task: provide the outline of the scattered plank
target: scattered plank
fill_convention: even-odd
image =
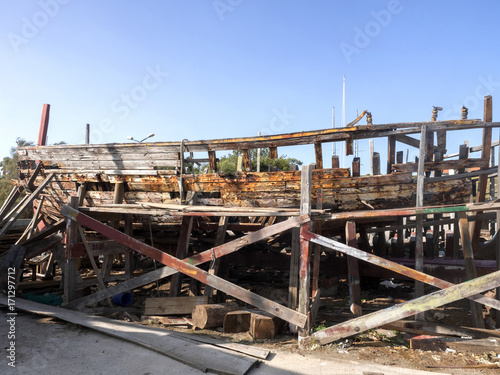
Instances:
[[[41,315],[55,317],[71,323],[83,326],[144,347],[159,353],[204,372],[208,371],[227,374],[242,375],[247,373],[257,360],[244,355],[238,350],[228,351],[232,345],[213,339],[207,340],[198,338],[192,339],[188,336],[162,329],[144,326],[132,323],[83,314],[82,313],[37,303],[20,298],[16,298],[16,309],[24,310]],[[0,304],[7,305],[7,297],[0,294]],[[240,344],[238,348],[244,351],[244,346]],[[201,344],[199,340],[204,340]]]
[[[204,296],[183,296],[181,297],[170,297],[148,298],[145,301],[145,306],[144,315],[190,315],[196,306],[206,304],[208,303],[208,297]]]
[[[470,337],[476,339],[492,337],[493,336],[500,337],[500,331],[460,326],[455,326],[430,322],[421,322],[409,320],[399,320],[401,321],[392,322],[381,327],[385,329],[395,330],[421,335],[457,336],[460,337]]]
[[[164,316],[147,315],[143,315],[141,318],[141,322],[144,323],[154,323],[158,324],[159,323],[166,326],[184,326],[186,327],[190,325],[184,318],[175,318]]]

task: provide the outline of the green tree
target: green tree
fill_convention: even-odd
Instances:
[[[294,164],[298,165],[302,165],[302,161],[294,158],[288,158],[285,154],[276,159],[271,159],[269,149],[265,149],[261,149],[260,166],[260,171],[264,172],[269,171],[271,166],[275,167],[279,170],[287,171],[290,170],[290,165]],[[237,169],[238,157],[243,154],[241,150],[234,150],[231,154],[221,157],[218,163],[218,170],[228,174],[235,174]],[[251,149],[250,152],[252,171],[257,171],[257,149]]]
[[[17,151],[18,147],[22,147],[33,146],[33,142],[25,140],[21,138],[16,138],[16,146],[10,149],[10,156],[4,157],[0,163],[1,176],[0,179],[0,207],[11,191],[13,186],[10,179],[18,179],[18,173],[17,166],[18,158]]]

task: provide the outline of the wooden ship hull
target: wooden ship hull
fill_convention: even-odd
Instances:
[[[35,214],[30,225],[17,242],[27,259],[51,249],[64,273],[64,307],[80,309],[123,293],[169,277],[169,296],[180,295],[183,274],[205,285],[204,294],[209,297],[222,292],[295,325],[301,339],[312,338],[323,344],[423,311],[427,308],[466,297],[500,309],[499,302],[476,294],[500,285],[500,279],[491,274],[479,278],[473,255],[479,245],[481,222],[489,221],[500,207],[494,203],[487,204],[487,186],[493,186],[497,170],[492,160],[492,128],[500,126],[491,119],[491,97],[486,97],[484,120],[452,120],[373,125],[370,113],[366,125],[357,125],[366,112],[346,127],[266,136],[196,141],[45,146],[49,109],[44,112],[38,146],[19,148],[19,178],[10,198],[0,211],[0,241],[26,207],[34,206]],[[320,301],[320,277],[332,271],[323,260],[323,252],[342,259],[342,275],[348,279],[352,313],[362,315],[358,259],[387,272],[445,289],[440,296],[422,296],[427,299],[380,314],[381,318],[356,318],[354,326],[337,325],[312,334],[311,329]],[[225,280],[219,266],[221,258],[249,266],[262,258],[270,267],[289,264],[289,300],[285,306]],[[347,155],[352,155],[354,140],[387,138],[387,166],[385,174],[381,174],[379,153],[370,154],[370,175],[360,176],[360,158],[354,158],[351,168],[339,168],[337,156],[332,157],[331,168],[326,168],[322,150],[324,143],[345,142]],[[315,164],[289,170],[257,172],[251,169],[250,150],[268,148],[271,158],[277,158],[281,146],[314,145]],[[447,150],[446,133],[465,129],[483,132],[483,144],[475,149],[461,144],[456,155]],[[426,272],[433,258],[441,258],[439,273],[445,267],[444,260],[451,262],[452,275],[473,279],[471,291],[464,284],[454,285]],[[218,168],[217,152],[239,150],[242,156],[242,170],[232,175]],[[167,266],[142,274],[136,273],[134,252]],[[79,270],[80,259],[103,257],[102,264],[91,263],[96,279],[83,280]],[[399,143],[419,150],[418,162],[403,163],[403,152],[396,149]],[[119,275],[110,273],[115,255],[123,259],[123,271]],[[194,174],[187,170],[194,163],[207,163],[206,173]],[[21,204],[14,208],[15,200],[23,191],[28,193]],[[473,311],[473,320],[480,326],[479,311]],[[480,158],[470,158],[472,151],[481,151]],[[195,159],[194,154],[205,154],[207,158]],[[417,296],[424,292],[416,287]],[[496,194],[492,188],[489,199]]]

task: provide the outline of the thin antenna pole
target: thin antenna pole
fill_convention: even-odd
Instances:
[[[346,89],[345,74],[343,77],[343,95],[342,114],[342,127],[345,128],[346,122],[345,124],[346,108]],[[342,167],[345,167],[345,154],[342,148]],[[343,145],[345,142],[344,140]]]
[[[332,127],[334,130],[335,126],[335,108],[333,105],[332,110]],[[334,140],[332,143],[332,155],[336,155],[336,143]]]

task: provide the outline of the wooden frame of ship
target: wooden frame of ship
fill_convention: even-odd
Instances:
[[[19,178],[0,211],[0,240],[4,239],[24,211],[32,206],[35,214],[28,227],[3,257],[3,279],[6,267],[23,268],[23,262],[44,252],[63,269],[64,308],[81,309],[105,301],[114,295],[171,277],[169,296],[179,296],[184,275],[205,285],[199,292],[211,297],[226,294],[284,320],[297,329],[301,344],[312,340],[325,344],[410,316],[418,316],[430,309],[464,298],[470,299],[473,323],[476,327],[485,327],[480,308],[484,305],[500,310],[500,302],[481,293],[500,286],[498,241],[493,244],[493,260],[475,260],[474,255],[480,251],[480,232],[484,223],[496,222],[500,207],[494,200],[498,168],[495,164],[492,130],[500,125],[492,120],[492,97],[484,98],[484,119],[467,119],[467,109],[463,108],[460,120],[437,121],[437,107],[430,122],[373,124],[371,112],[365,112],[346,127],[266,136],[198,141],[67,145],[45,146],[50,106],[44,105],[37,147],[19,148]],[[289,297],[286,305],[256,294],[224,278],[224,261],[248,246],[262,241],[277,243],[288,250],[279,253],[289,266]],[[349,282],[350,308],[357,318],[311,333],[321,294],[322,255],[328,254],[335,267],[341,267]],[[387,274],[415,280],[415,299],[374,313],[363,314],[360,293],[360,271],[376,273],[381,270]],[[380,154],[371,152],[371,175],[360,176],[360,159],[354,157],[351,168],[340,168],[338,156],[332,156],[332,168],[324,168],[323,147],[334,142],[345,142],[346,155],[352,155],[355,140],[387,138],[387,174],[380,174]],[[251,171],[250,150],[268,148],[273,159],[283,146],[314,145],[316,163],[285,171]],[[454,155],[448,150],[447,133],[465,129],[482,133],[482,146],[461,145]],[[217,152],[241,150],[243,167],[234,176],[218,170]],[[135,254],[150,258],[165,266],[146,273],[136,273]],[[419,157],[413,162],[403,162],[403,151],[395,152],[398,143],[419,149]],[[90,261],[95,277],[83,280],[78,264],[84,257]],[[194,163],[208,163],[208,172],[195,175],[186,168]],[[121,258],[122,270],[118,275],[110,273],[113,260]],[[413,232],[414,239],[405,253],[405,237]],[[439,290],[424,295],[424,283],[435,287]],[[239,258],[251,265],[254,258],[249,253]],[[194,159],[194,154],[206,153],[206,158]],[[447,267],[453,268],[453,277],[446,273]],[[480,152],[480,158],[470,157],[473,152]],[[378,236],[370,243],[369,235],[374,233]],[[435,275],[459,282],[454,284]],[[239,234],[233,237],[227,236],[228,231]],[[202,235],[211,240],[199,241]],[[359,124],[366,116],[366,125]]]

